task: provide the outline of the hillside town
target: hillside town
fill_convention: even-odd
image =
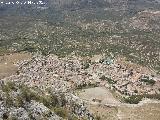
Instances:
[[[129,63],[129,62],[125,64],[119,61],[121,60],[115,58],[103,57],[93,60],[88,58],[87,60],[73,56],[74,57],[59,58],[54,55],[50,55],[46,57],[41,55],[35,55],[31,60],[27,61],[23,61],[18,63],[19,69],[16,75],[4,79],[16,81],[16,83],[23,83],[31,87],[36,87],[42,90],[46,90],[46,87],[51,87],[55,93],[60,93],[58,92],[66,93],[69,91],[73,91],[77,88],[81,86],[90,86],[94,85],[97,86],[108,85],[109,82],[110,88],[114,88],[122,94],[128,95],[141,94],[158,94],[160,93],[158,84],[159,86],[160,79],[155,73],[144,67],[140,67],[136,68],[135,64]]]
[[[85,101],[80,98],[75,94],[76,90],[88,88],[92,88],[100,86],[110,90],[115,89],[120,95],[125,96],[139,95],[148,94],[160,94],[159,86],[160,78],[148,69],[141,67],[136,68],[134,64],[127,62],[122,64],[122,59],[118,58],[114,58],[101,56],[97,56],[90,58],[83,59],[79,57],[72,56],[63,58],[60,58],[55,55],[51,55],[45,56],[39,54],[35,54],[31,59],[27,60],[19,61],[18,63],[14,63],[18,66],[18,70],[15,75],[1,79],[1,85],[11,81],[18,85],[25,85],[29,87],[29,88],[33,88],[38,90],[38,94],[43,94],[47,95],[50,92],[58,96],[63,94],[65,99],[67,103],[68,108],[74,113],[81,118],[82,117],[86,117],[90,120],[93,120],[94,118],[93,114],[88,111],[86,105]],[[33,109],[34,115],[35,113],[34,119],[37,113],[41,108],[41,112],[43,112],[43,109],[48,109],[41,105],[35,105],[40,104],[33,100],[29,105],[28,109]],[[18,108],[13,111],[11,109],[11,114],[17,115],[21,113],[20,117],[26,114],[23,108]],[[4,103],[1,101],[1,105],[0,118],[7,110],[3,108]],[[101,101],[101,100],[94,98],[93,101]],[[33,106],[41,107],[40,108],[32,107]],[[1,90],[2,96],[3,99],[3,92]],[[60,118],[56,118],[55,120],[61,119]],[[18,93],[12,93],[15,95]]]

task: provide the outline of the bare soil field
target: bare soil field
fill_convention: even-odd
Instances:
[[[114,97],[110,91],[110,90],[107,89],[102,87],[97,87],[95,88],[91,88],[85,89],[80,92],[79,93],[79,97],[83,99],[84,100],[88,101],[88,109],[93,113],[101,117],[101,120],[160,120],[160,102],[158,101],[155,102],[155,100],[149,100],[148,102],[144,100],[144,103],[143,101],[138,104],[130,104],[122,103]]]
[[[117,105],[121,104],[112,94],[109,90],[103,87],[94,87],[96,88],[91,88],[82,90],[79,94],[80,95],[78,96],[84,100],[88,101],[88,108],[92,113],[98,115],[96,116],[100,116],[102,120],[118,120],[118,119],[117,115],[118,111]]]
[[[120,104],[120,102],[116,99],[114,98],[111,92],[107,89],[103,87],[94,87],[96,88],[83,89],[85,90],[78,95],[81,97],[81,98],[86,100],[93,104],[96,103],[97,99],[98,100],[102,101],[99,103],[104,105],[107,104],[112,104],[117,105],[115,104]]]
[[[26,60],[30,58],[31,58],[31,54],[27,53],[12,53],[14,54],[0,56],[0,79],[4,78],[5,77],[9,76],[15,73],[17,70],[18,69],[16,65],[14,64],[17,63],[17,62],[22,60]]]

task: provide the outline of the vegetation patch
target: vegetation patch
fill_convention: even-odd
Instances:
[[[149,79],[148,75],[147,77],[142,78],[141,81],[144,82],[149,85],[154,85],[156,81],[152,80],[154,79]]]

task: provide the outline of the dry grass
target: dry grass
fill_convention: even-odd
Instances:
[[[119,110],[118,114],[121,119],[122,120],[160,120],[160,103],[147,103],[149,104],[145,104],[141,106],[133,107],[129,107],[123,106],[119,107],[118,112]]]
[[[96,115],[101,117],[101,120],[118,120],[117,114],[118,112],[117,107],[113,107],[101,106],[93,105],[89,105],[88,109],[93,113]]]

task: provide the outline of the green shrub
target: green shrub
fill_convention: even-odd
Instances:
[[[25,101],[30,102],[31,100],[35,100],[38,99],[38,96],[31,91],[28,87],[24,86],[22,87],[21,88],[21,95],[23,99],[24,97]]]
[[[115,81],[110,78],[106,77],[104,75],[98,79],[105,80],[107,80],[109,84],[115,84],[117,82]]]
[[[9,113],[4,113],[2,117],[4,119],[2,120],[7,120],[9,116]]]
[[[138,90],[134,90],[134,93],[138,93]]]
[[[9,93],[6,93],[6,104],[8,107],[12,107],[13,105],[13,100],[11,96],[10,97]]]
[[[142,96],[148,98],[152,99],[156,99],[160,100],[160,94],[146,94]]]
[[[2,91],[5,92],[9,92],[13,90],[17,90],[16,89],[15,85],[16,87],[15,83],[11,82],[8,82],[4,85],[2,85]]]
[[[90,65],[88,64],[90,63],[86,63],[83,65],[83,69],[88,69]]]
[[[18,107],[22,107],[24,103],[23,104],[23,100],[22,96],[17,96],[15,102],[15,106]]]
[[[103,75],[98,79],[104,80],[102,81],[106,80],[106,79],[105,75]]]
[[[16,86],[14,82],[8,82],[7,84],[9,88],[9,89],[14,90],[16,90]]]
[[[70,116],[68,116],[68,120],[80,120],[74,115]]]
[[[68,111],[65,109],[61,107],[57,107],[59,108],[55,108],[54,111],[57,115],[63,118],[67,118],[68,116]]]
[[[142,100],[143,96],[135,95],[125,98],[124,99],[125,102],[128,103],[133,104],[137,104]]]
[[[155,81],[151,79],[147,78],[143,78],[142,80],[141,78],[141,81],[146,83],[150,85],[154,85],[155,83]]]

